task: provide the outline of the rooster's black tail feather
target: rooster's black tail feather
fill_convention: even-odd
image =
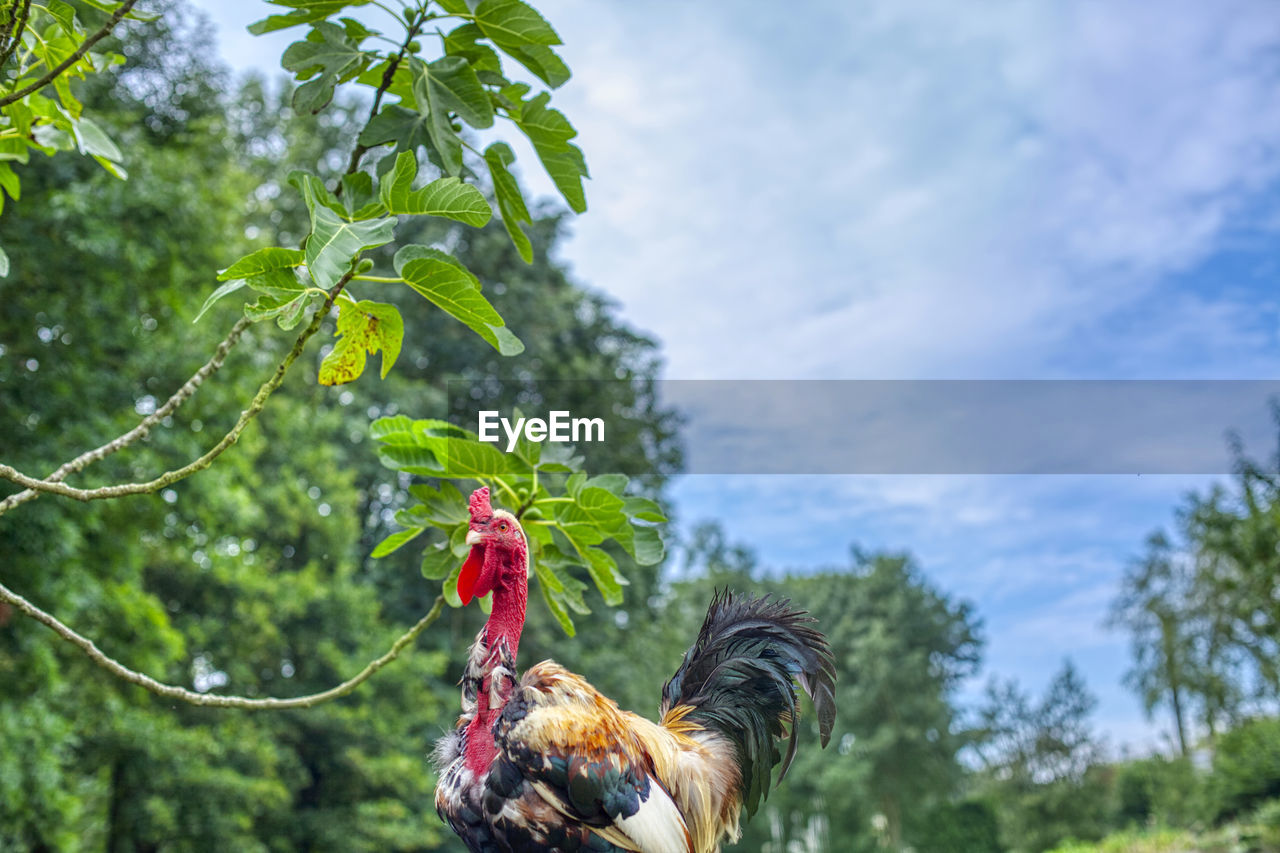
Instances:
[[[686,653],[679,669],[663,688],[663,714],[677,706],[691,706],[687,718],[726,736],[736,746],[742,774],[742,800],[750,817],[768,791],[772,767],[781,760],[780,781],[796,753],[797,680],[815,704],[822,746],[827,746],[835,716],[833,659],[825,636],[813,627],[815,620],[802,611],[792,609],[788,600],[736,596],[727,590],[714,596],[696,642]],[[776,743],[791,725],[786,758],[781,758]]]

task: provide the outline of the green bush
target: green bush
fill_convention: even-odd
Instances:
[[[1153,756],[1123,764],[1117,769],[1116,786],[1116,822],[1119,827],[1145,826],[1152,824],[1170,827],[1187,827],[1205,820],[1204,783],[1188,759]]]
[[[1004,849],[999,840],[999,830],[996,812],[992,804],[983,800],[967,800],[954,803],[944,803],[934,806],[909,833],[909,839],[914,850],[918,853],[951,853],[956,850],[968,853],[1003,853]]]
[[[1069,841],[1054,849],[1049,853],[1183,853],[1197,843],[1192,836],[1181,830],[1162,829],[1150,831],[1128,831],[1113,835],[1097,842],[1083,842]]]
[[[1268,801],[1256,810],[1252,817],[1251,822],[1255,827],[1259,840],[1266,849],[1280,849],[1280,799]]]
[[[1280,798],[1280,719],[1269,718],[1250,721],[1223,735],[1216,744],[1210,788],[1215,817],[1219,819],[1233,817],[1260,806],[1267,800]]]

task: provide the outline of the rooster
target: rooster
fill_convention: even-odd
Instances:
[[[768,790],[773,767],[781,761],[780,781],[796,751],[797,681],[814,702],[822,745],[826,747],[834,721],[834,666],[827,642],[804,613],[791,609],[787,602],[716,594],[698,637],[663,690],[659,724],[622,710],[580,677],[547,660],[516,677],[516,658],[527,606],[528,546],[518,520],[509,512],[492,509],[487,488],[477,489],[470,498],[469,553],[457,580],[461,602],[493,592],[491,615],[471,648],[462,680],[462,712],[456,728],[437,743],[437,811],[474,853],[536,853],[540,851],[629,851],[643,853],[715,853],[724,839],[736,840],[742,808],[751,816]],[[791,725],[787,754],[782,758],[776,743]]]

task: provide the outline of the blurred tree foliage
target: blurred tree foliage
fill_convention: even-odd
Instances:
[[[1097,839],[1109,830],[1110,771],[1104,764],[1103,749],[1088,720],[1097,702],[1069,660],[1049,685],[1043,698],[1037,703],[1015,683],[994,681],[988,685],[986,702],[980,710],[980,734],[977,744],[984,771],[974,784],[996,807],[1002,841],[1007,849],[1017,851],[1042,851],[1066,839]]]

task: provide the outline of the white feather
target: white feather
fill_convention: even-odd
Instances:
[[[649,795],[646,800],[642,800],[638,811],[630,817],[614,819],[614,825],[637,844],[643,853],[691,853],[692,849],[689,833],[683,818],[672,799],[657,781],[650,776]]]

